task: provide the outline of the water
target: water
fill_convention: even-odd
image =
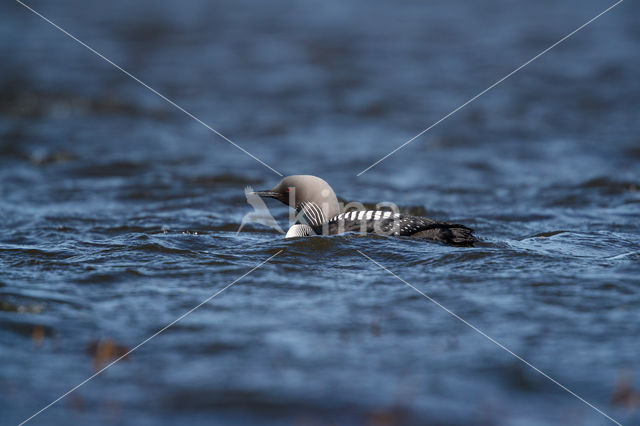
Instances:
[[[37,10],[282,173],[310,173],[324,177],[344,200],[393,201],[407,211],[473,226],[481,241],[475,248],[459,248],[406,239],[345,236],[284,241],[275,231],[252,223],[236,234],[241,219],[250,209],[242,192],[247,184],[259,189],[274,187],[279,177],[16,3],[5,4],[0,20],[0,192],[0,424],[19,423],[173,320],[278,252],[277,256],[32,420],[32,424],[232,424],[487,424],[491,425],[610,424],[604,417],[363,256],[359,250],[623,424],[639,423],[638,351],[640,246],[640,97],[638,5],[627,1],[362,176],[357,173],[610,5],[605,2],[459,3],[309,2],[170,2],[32,4]],[[283,206],[268,202],[283,227],[288,213]]]

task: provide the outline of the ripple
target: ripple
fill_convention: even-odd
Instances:
[[[595,258],[604,259],[618,254],[622,249],[634,247],[633,238],[624,234],[603,231],[597,232],[578,232],[572,231],[559,230],[539,233],[531,237],[524,238],[519,243],[511,242],[510,244],[517,247],[524,248],[546,254],[554,254],[573,257]]]
[[[109,272],[97,272],[85,274],[80,278],[76,279],[75,282],[82,284],[88,284],[97,285],[120,282],[131,282],[132,279],[147,277],[148,275],[135,268],[125,268],[121,270],[119,269]]]
[[[149,164],[134,161],[120,160],[101,163],[84,164],[72,169],[71,173],[76,176],[80,177],[95,178],[120,177],[127,176],[135,176],[149,169]]]
[[[640,191],[640,182],[621,181],[615,180],[605,176],[591,179],[577,185],[577,188],[589,189],[593,188],[601,190],[603,194],[612,195],[617,195],[626,192],[636,192]]]

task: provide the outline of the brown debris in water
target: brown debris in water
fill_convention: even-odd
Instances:
[[[32,338],[33,342],[36,347],[40,347],[42,345],[45,335],[45,328],[39,325],[34,327],[32,334]]]
[[[123,356],[128,353],[130,349],[126,346],[118,344],[113,339],[103,339],[101,340],[95,340],[90,343],[86,351],[93,357],[93,363],[96,370],[100,369],[110,362],[121,357],[124,361],[128,359],[128,356]]]
[[[614,405],[619,405],[635,411],[635,410],[640,408],[640,391],[634,389],[633,384],[634,378],[632,373],[628,372],[622,372],[616,384],[612,395],[611,402]]]

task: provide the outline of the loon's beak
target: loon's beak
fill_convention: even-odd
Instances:
[[[254,191],[253,194],[262,197],[267,198],[271,198],[280,199],[280,193],[270,190],[265,190],[263,191]]]

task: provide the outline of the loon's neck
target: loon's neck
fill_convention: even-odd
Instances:
[[[320,208],[317,204],[313,202],[303,201],[297,206],[296,210],[298,218],[302,218],[302,223],[312,226],[318,226],[328,221],[328,219],[325,215],[322,208]]]

